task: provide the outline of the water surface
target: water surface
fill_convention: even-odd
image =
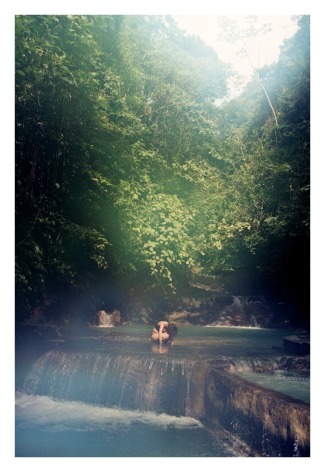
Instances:
[[[196,419],[188,417],[181,417],[151,412],[102,407],[74,401],[57,401],[46,396],[28,395],[19,391],[16,395],[16,457],[230,457],[236,454],[222,440],[217,438],[204,428],[201,422]]]

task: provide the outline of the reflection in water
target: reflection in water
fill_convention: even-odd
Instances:
[[[152,343],[151,347],[151,351],[154,353],[165,354],[169,353],[171,346],[169,345],[164,345],[160,346],[160,345],[156,343]]]
[[[297,334],[295,330],[283,329],[274,329],[227,327],[199,327],[179,325],[179,331],[172,350],[163,353],[176,357],[189,357],[209,359],[236,359],[242,357],[248,359],[253,359],[261,357],[275,359],[282,355],[283,337]],[[151,327],[146,325],[136,326],[126,326],[112,328],[92,328],[85,331],[62,331],[65,347],[70,347],[76,349],[91,349],[107,351],[114,353],[123,353],[133,355],[146,355],[152,351],[151,332]]]

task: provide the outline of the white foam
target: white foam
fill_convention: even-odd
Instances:
[[[234,330],[238,329],[257,330],[265,330],[269,328],[262,328],[258,326],[236,326],[231,326],[217,325],[209,324],[202,327],[209,328],[221,328],[234,329]]]
[[[203,427],[202,422],[190,417],[180,417],[143,411],[133,410],[126,410],[118,408],[107,408],[102,406],[98,406],[76,401],[66,401],[56,400],[46,396],[28,395],[21,392],[16,392],[16,420],[21,424],[30,424],[53,428],[57,430],[78,429],[79,431],[100,430],[106,430],[129,426],[133,423],[138,422],[161,428],[173,427],[178,429],[199,428]]]

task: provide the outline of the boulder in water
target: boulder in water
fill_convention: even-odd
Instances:
[[[97,313],[98,321],[98,326],[101,327],[113,327],[119,324],[120,322],[120,311],[116,310],[114,310],[111,312],[106,312],[105,310],[101,310]]]

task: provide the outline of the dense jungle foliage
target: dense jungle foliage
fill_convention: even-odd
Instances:
[[[218,59],[216,53],[197,38],[186,36],[169,17],[147,16],[16,16],[16,312],[18,321],[28,320],[40,307],[52,306],[50,321],[60,322],[64,319],[85,319],[104,299],[108,310],[127,300],[134,304],[148,297],[158,297],[163,301],[172,300],[192,278],[201,274],[226,274],[244,271],[259,294],[262,290],[297,303],[303,316],[309,316],[309,138],[310,109],[309,16],[297,17],[299,28],[295,36],[284,42],[278,62],[261,70],[240,96],[217,107],[214,103],[227,95],[228,66]]]

